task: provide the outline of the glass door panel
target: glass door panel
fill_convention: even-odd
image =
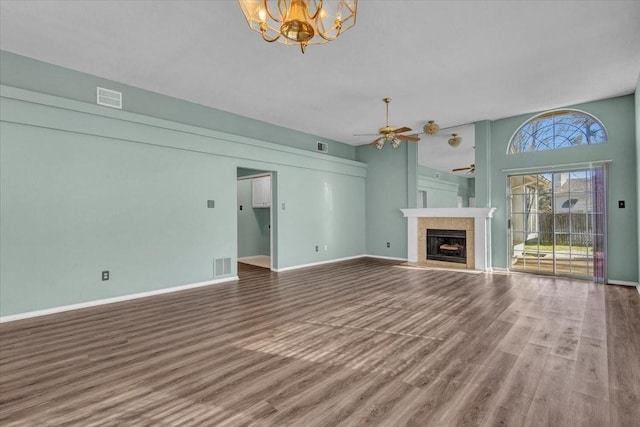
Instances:
[[[594,169],[575,171],[508,176],[511,253],[511,269],[517,271],[573,276],[603,281],[605,277],[604,251],[606,240],[605,231],[605,172],[603,167]]]

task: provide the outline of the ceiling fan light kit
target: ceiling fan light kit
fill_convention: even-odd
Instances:
[[[287,45],[298,44],[303,54],[309,44],[323,44],[336,39],[344,32],[353,27],[356,22],[357,0],[335,0],[331,1],[315,0],[237,0],[251,30],[261,33],[263,39],[268,42],[278,42]]]
[[[462,138],[455,133],[452,133],[452,137],[448,139],[448,143],[451,147],[455,147],[454,148],[459,146],[462,140]]]

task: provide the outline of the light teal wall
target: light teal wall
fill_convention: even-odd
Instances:
[[[270,142],[309,151],[316,152],[317,141],[327,142],[330,155],[351,160],[355,160],[355,147],[339,142],[300,132],[219,110],[104,79],[91,75],[68,69],[4,51],[0,51],[0,70],[1,82],[5,85],[80,101],[92,104],[96,104],[96,86],[123,92],[123,110],[182,123]]]
[[[491,133],[492,123],[487,120],[475,123],[475,195],[477,207],[487,207],[491,206],[492,185],[490,172],[491,160],[491,150],[492,144]]]
[[[389,144],[385,144],[382,150],[378,150],[370,145],[357,146],[356,151],[356,160],[367,163],[366,198],[366,246],[367,254],[371,255],[407,259],[407,223],[400,210],[401,208],[416,207],[417,177],[416,173],[417,151],[415,144],[402,143],[397,149],[393,149]],[[385,247],[388,241],[391,247]]]
[[[457,207],[458,187],[460,186],[456,183],[446,181],[442,181],[438,179],[420,175],[418,178],[418,190],[424,192],[424,199],[423,204],[425,208],[442,208]]]
[[[476,194],[478,206],[497,206],[491,226],[493,266],[507,268],[508,245],[506,223],[506,173],[501,170],[516,168],[531,168],[603,160],[612,160],[609,173],[609,202],[608,279],[634,282],[638,280],[638,245],[637,170],[635,148],[635,127],[634,98],[630,95],[568,107],[585,111],[599,118],[607,129],[609,140],[607,144],[577,147],[552,151],[506,155],[507,145],[512,135],[522,123],[531,118],[534,114],[518,116],[490,122],[476,123]],[[617,200],[627,200],[627,209],[618,209]]]
[[[278,171],[278,191],[277,214],[280,218],[278,234],[280,257],[285,259],[288,265],[301,265],[309,263],[365,254],[365,181],[362,176],[344,177],[328,171],[313,170],[304,172],[291,168]],[[319,246],[319,252],[315,252],[315,246]],[[284,202],[285,210],[281,209]]]
[[[2,316],[212,280],[214,258],[231,257],[234,276],[237,251],[237,167],[275,171],[274,190],[276,201],[274,241],[279,242],[276,269],[363,254],[365,250],[365,164],[217,131],[1,85],[0,90],[0,315]],[[100,271],[109,269],[112,278],[106,283],[100,280]],[[315,245],[326,245],[327,251],[314,252]],[[216,200],[216,208],[207,209],[208,199]]]
[[[475,182],[474,178],[461,176],[423,166],[419,166],[418,171],[418,181],[420,184],[420,178],[429,178],[432,180],[436,180],[456,184],[457,186],[457,195],[463,198],[463,207],[469,207],[469,197],[475,197]],[[425,205],[425,207],[457,207],[457,202],[450,206],[433,206]],[[428,191],[427,189],[421,188],[419,183],[419,190]],[[425,181],[424,187],[428,181]]]
[[[405,142],[407,151],[407,208],[417,208],[418,176],[419,167],[418,162],[418,147],[416,143]]]
[[[238,196],[237,201],[238,254],[238,257],[246,257],[258,255],[270,255],[270,208],[252,208],[252,179],[239,179],[237,183]]]
[[[475,178],[472,177],[468,178],[458,177],[464,180],[459,187],[459,195],[463,197],[463,207],[469,207],[469,198],[475,198]]]

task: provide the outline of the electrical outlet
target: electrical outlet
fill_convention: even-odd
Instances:
[[[387,248],[390,248],[391,244],[390,246],[390,242],[387,242],[386,245]]]
[[[239,205],[239,210],[242,211],[243,209],[243,205]]]
[[[328,251],[328,245],[324,245],[324,251]]]
[[[283,202],[282,205],[282,210],[286,210],[286,203]]]
[[[207,207],[210,208],[215,208],[215,201],[213,200],[207,200]]]
[[[318,252],[319,251],[319,247],[317,244],[315,247],[315,252]]]
[[[108,281],[109,279],[109,271],[102,271],[102,281]]]

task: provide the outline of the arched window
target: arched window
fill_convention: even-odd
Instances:
[[[583,145],[596,144],[607,142],[607,134],[605,128],[599,120],[590,114],[581,111],[564,109],[552,111],[540,114],[528,120],[516,131],[512,137],[507,150],[507,154],[552,150]]]

